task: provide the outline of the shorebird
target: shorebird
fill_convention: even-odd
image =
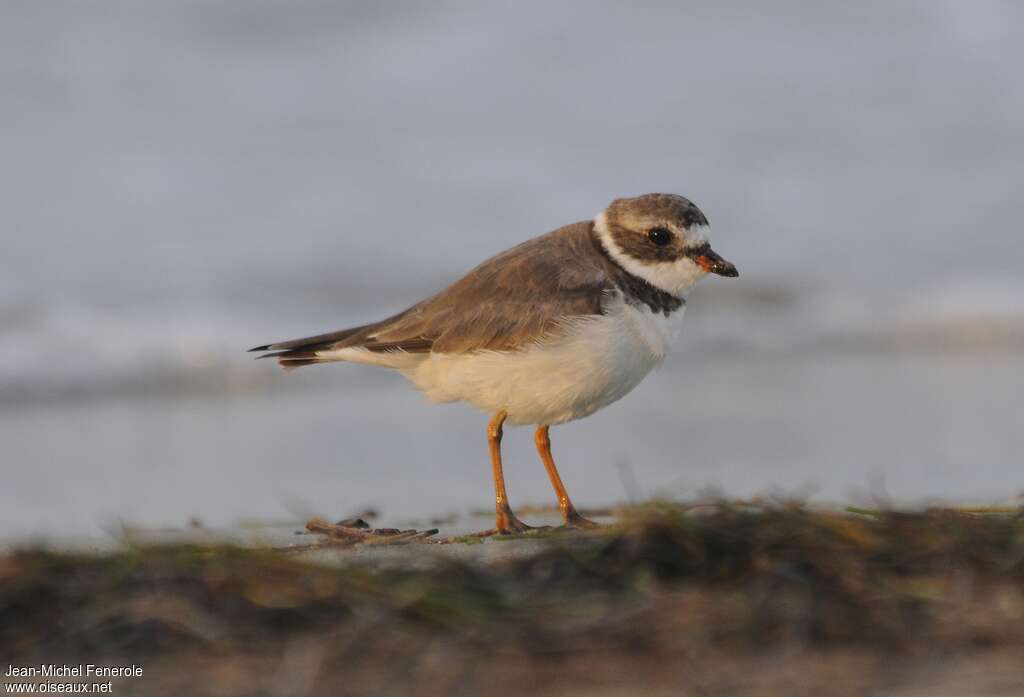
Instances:
[[[286,369],[321,363],[343,361],[387,367],[402,373],[433,402],[465,401],[492,415],[487,431],[495,487],[496,534],[512,534],[531,529],[514,515],[508,500],[503,475],[501,445],[504,424],[536,425],[535,444],[557,496],[564,525],[587,528],[595,525],[577,512],[561,479],[551,453],[549,427],[586,417],[625,396],[665,359],[683,316],[689,290],[708,273],[729,277],[739,276],[735,266],[712,251],[707,238],[708,221],[696,205],[682,196],[657,193],[615,200],[592,220],[571,224],[520,244],[482,263],[450,287],[394,316],[373,324],[256,347],[262,358],[274,358]]]

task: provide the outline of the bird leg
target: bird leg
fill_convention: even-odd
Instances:
[[[507,417],[507,412],[497,412],[488,425],[488,441],[492,463],[495,491],[496,513],[496,521],[495,534],[512,534],[525,532],[534,528],[520,521],[513,513],[508,502],[503,473],[501,450],[501,444],[503,436],[503,425]]]
[[[598,527],[598,524],[585,518],[577,512],[559,475],[551,451],[551,446],[549,434],[549,426],[539,426],[535,433],[535,443],[539,454],[544,464],[558,499],[560,512],[564,523],[567,527],[584,528]]]

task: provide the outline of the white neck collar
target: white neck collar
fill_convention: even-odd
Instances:
[[[602,211],[593,219],[594,229],[602,246],[615,263],[629,273],[646,281],[658,289],[684,299],[695,283],[708,274],[688,257],[683,257],[674,261],[654,262],[643,262],[622,252],[615,242],[608,226],[606,213]]]

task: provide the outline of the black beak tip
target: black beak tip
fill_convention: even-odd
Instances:
[[[716,267],[713,271],[717,274],[724,277],[735,278],[739,276],[739,272],[734,265],[728,262],[723,262]]]

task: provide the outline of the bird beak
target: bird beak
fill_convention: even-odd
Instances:
[[[695,257],[694,261],[707,272],[716,274],[725,277],[738,277],[739,274],[734,264],[724,259],[712,250],[708,249],[707,252]]]

